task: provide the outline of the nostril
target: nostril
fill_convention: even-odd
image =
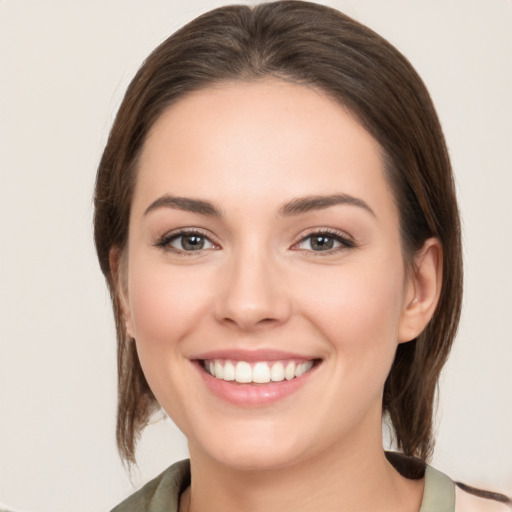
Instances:
[[[280,324],[288,318],[288,314],[283,314],[276,311],[276,316],[270,316],[268,310],[271,308],[264,308],[268,311],[263,311],[263,308],[249,307],[244,307],[234,308],[234,307],[221,312],[218,317],[222,323],[228,326],[235,326],[243,330],[251,330]]]

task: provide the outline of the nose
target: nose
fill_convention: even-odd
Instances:
[[[291,306],[282,277],[282,273],[275,262],[267,254],[250,254],[244,253],[233,259],[224,273],[220,276],[221,284],[215,305],[215,314],[218,321],[245,331],[250,331],[260,329],[266,326],[279,325],[287,321],[291,312]]]

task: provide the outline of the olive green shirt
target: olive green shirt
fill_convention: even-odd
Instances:
[[[173,465],[117,506],[110,512],[178,512],[181,493],[190,485],[190,465],[188,460],[184,460]],[[455,486],[451,479],[444,474],[427,465],[420,469],[425,478],[425,483],[423,499],[419,512],[454,512],[455,502]],[[394,465],[400,459],[402,463],[408,459],[394,454],[392,458],[387,454]],[[418,465],[413,469],[414,479],[422,476],[416,472]],[[404,463],[402,467],[397,469],[404,475]]]

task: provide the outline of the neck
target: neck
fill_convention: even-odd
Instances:
[[[285,467],[261,470],[242,470],[223,465],[190,446],[192,478],[192,485],[182,501],[185,512],[197,512],[207,510],[211,512],[227,512],[243,510],[249,512],[281,512],[288,509],[297,512],[320,510],[325,512],[388,511],[404,511],[419,510],[424,482],[407,480],[400,476],[386,460],[379,434],[372,444],[367,442],[362,446],[352,443],[329,447],[325,452]]]

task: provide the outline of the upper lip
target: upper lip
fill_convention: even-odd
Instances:
[[[279,361],[291,359],[309,361],[307,360],[320,359],[317,357],[290,352],[271,349],[245,350],[241,349],[227,349],[223,350],[218,350],[210,351],[198,354],[189,359],[195,360],[213,360],[217,359],[222,360],[228,360],[254,362],[261,361]]]

